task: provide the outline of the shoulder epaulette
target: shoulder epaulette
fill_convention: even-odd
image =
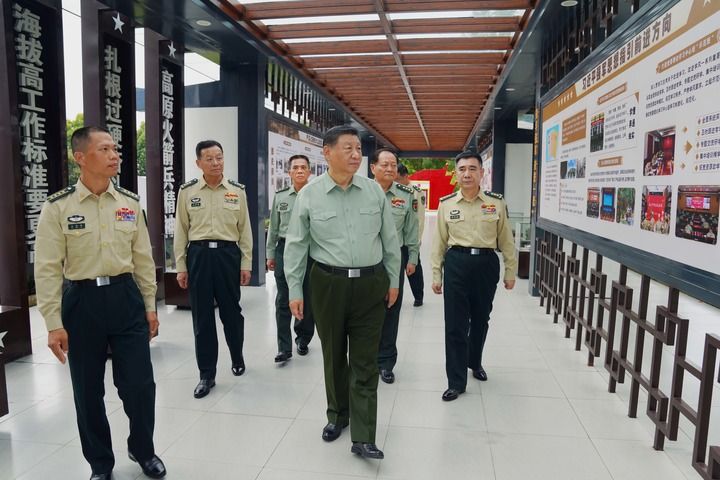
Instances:
[[[140,199],[139,195],[135,193],[125,189],[117,185],[116,184],[115,188],[118,192],[137,201],[141,200]]]
[[[417,192],[421,192],[424,190],[417,185],[412,185],[412,188],[416,190]]]
[[[448,195],[441,197],[440,200],[442,202],[452,198],[456,196],[457,194],[457,192],[455,192]]]
[[[230,179],[228,181],[231,185],[235,186],[244,190],[245,189],[245,185],[241,184],[240,183]]]
[[[191,180],[187,182],[186,182],[180,186],[180,188],[181,190],[186,188],[197,183],[199,179],[195,178]]]
[[[413,189],[412,188],[402,184],[398,183],[396,183],[397,188],[401,190],[411,194],[413,193]]]
[[[75,190],[75,186],[71,185],[53,194],[47,198],[47,201],[51,203],[56,201],[74,192]]]
[[[485,191],[484,194],[491,197],[498,199],[503,199],[503,195],[502,194],[489,191]]]
[[[275,191],[276,194],[284,192],[290,189],[290,186],[287,186],[285,187]]]

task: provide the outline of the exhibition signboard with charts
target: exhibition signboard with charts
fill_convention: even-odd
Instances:
[[[720,0],[683,0],[654,18],[637,33],[607,55],[572,86],[542,105],[542,154],[539,205],[540,224],[544,220],[555,222],[714,274],[720,274],[720,260],[720,248],[717,237],[720,202],[720,17]]]

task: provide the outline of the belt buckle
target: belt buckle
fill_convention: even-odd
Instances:
[[[361,274],[361,270],[358,268],[354,269],[348,269],[348,278],[360,278]]]
[[[218,242],[214,241],[209,241],[208,244],[208,248],[213,249],[217,249],[218,247]]]
[[[100,287],[110,285],[110,277],[108,276],[100,276],[102,277],[97,277],[95,280],[96,286]]]
[[[470,254],[473,255],[480,255],[481,251],[479,248],[470,248]]]

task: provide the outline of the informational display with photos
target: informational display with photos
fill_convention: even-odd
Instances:
[[[288,160],[292,155],[303,154],[309,158],[311,166],[311,180],[327,171],[327,164],[322,153],[322,138],[310,134],[292,126],[271,118],[268,122],[268,152],[269,204],[267,208],[271,207],[275,191],[291,186],[291,182],[288,172]]]
[[[539,198],[539,218],[563,224],[716,274],[720,274],[720,261],[707,261],[712,258],[720,259],[720,246],[717,241],[720,206],[720,42],[720,1],[682,0],[649,22],[640,32],[597,64],[572,86],[543,106],[541,136],[543,142]]]

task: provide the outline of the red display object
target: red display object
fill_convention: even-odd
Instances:
[[[452,176],[446,169],[428,169],[415,172],[409,176],[410,180],[415,181],[422,181],[429,182],[430,186],[428,194],[427,210],[437,210],[440,198],[453,192],[455,186],[450,183]]]

